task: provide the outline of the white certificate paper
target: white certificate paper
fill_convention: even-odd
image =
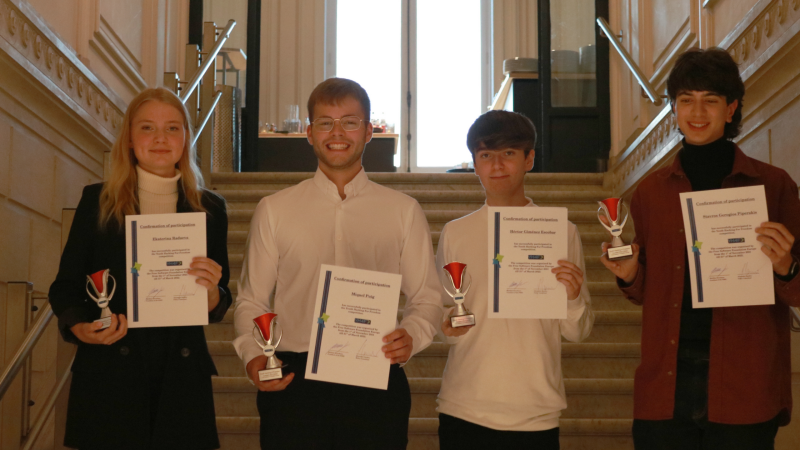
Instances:
[[[187,273],[193,257],[206,256],[206,213],[192,213],[139,215],[126,216],[127,312],[128,327],[133,328],[200,325],[208,325],[208,291],[194,281],[198,278]]]
[[[488,241],[490,260],[488,276],[489,286],[488,318],[506,318],[563,319],[567,317],[567,299],[566,288],[550,270],[557,266],[557,260],[566,260],[568,255],[567,233],[568,229],[567,208],[531,207],[489,207]]]
[[[400,275],[328,265],[321,265],[315,310],[318,314],[312,327],[306,374],[306,378],[316,380],[386,390],[388,385],[390,362],[381,349],[384,344],[381,339],[396,329],[401,279]]]
[[[763,185],[748,187],[684,193],[680,194],[686,239],[694,308],[774,304],[774,289],[772,262],[761,250],[762,244],[757,241],[756,227],[769,219]]]

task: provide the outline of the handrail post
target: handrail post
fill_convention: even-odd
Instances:
[[[33,289],[32,283],[27,282],[9,282],[7,286],[7,294],[5,299],[0,299],[0,333],[3,333],[0,351],[0,365],[5,369],[1,372],[9,371],[9,366],[14,360],[18,349],[25,339],[27,322],[30,311],[26,311],[29,296]],[[0,387],[0,394],[3,400],[0,404],[0,448],[14,450],[18,449],[23,432],[22,404],[24,395],[24,382],[22,377],[12,377],[5,380]]]
[[[200,160],[200,166],[205,182],[210,184],[211,180],[213,139],[213,120],[208,120],[204,128],[198,131],[199,135],[197,149]],[[206,116],[212,118],[212,110],[214,103],[214,94],[216,82],[216,72],[215,61],[212,61],[210,66],[203,75],[200,87],[200,105],[201,117]],[[206,59],[211,58],[216,59],[216,55],[212,50],[215,46],[217,40],[216,35],[217,28],[215,22],[205,22],[203,30],[203,61],[204,65],[208,64]]]
[[[199,60],[200,50],[196,44],[187,44],[185,55],[185,67],[184,80],[191,80],[199,69]],[[193,126],[197,123],[198,111],[198,95],[197,91],[195,91],[183,101],[189,112],[189,119]],[[183,92],[177,93],[182,100],[184,98]]]
[[[177,95],[179,95],[178,89],[179,85],[179,77],[177,73],[173,72],[165,72],[163,76],[163,83],[165,88],[168,89]]]

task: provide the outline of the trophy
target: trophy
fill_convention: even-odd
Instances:
[[[600,222],[612,235],[611,247],[607,250],[609,260],[612,261],[630,259],[633,255],[632,245],[626,245],[620,237],[624,226],[627,220],[629,211],[621,198],[609,198],[602,201],[597,201],[600,207],[597,212],[598,219],[600,219],[602,210],[610,225],[606,225],[601,219]],[[620,222],[620,217],[624,206],[626,211]]]
[[[253,331],[256,342],[262,349],[267,359],[266,369],[258,371],[259,381],[267,381],[279,379],[283,378],[283,373],[282,369],[288,366],[275,356],[276,349],[279,344],[282,337],[282,330],[277,336],[277,341],[272,343],[276,335],[275,331],[278,327],[277,318],[277,314],[271,313],[266,313],[254,319],[255,326]],[[260,343],[259,336],[255,334],[256,330],[260,331],[260,336],[264,343]]]
[[[98,305],[101,309],[101,313],[100,318],[94,321],[102,323],[101,330],[108,328],[111,324],[111,310],[108,308],[110,299],[113,297],[116,287],[116,282],[113,276],[109,275],[110,269],[106,269],[97,272],[91,275],[87,275],[87,284],[86,289],[88,294]],[[107,294],[108,282],[109,277],[115,283],[110,294]],[[94,296],[89,288],[89,284],[97,295],[97,297]]]
[[[444,283],[444,289],[454,300],[456,307],[452,314],[449,317],[451,326],[454,328],[475,325],[475,316],[463,305],[465,296],[471,285],[471,278],[465,288],[463,283],[467,265],[459,262],[452,262],[442,267],[447,275],[454,290],[448,289],[448,283]]]

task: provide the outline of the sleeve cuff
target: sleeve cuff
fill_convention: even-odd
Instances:
[[[221,322],[224,318],[227,311],[230,306],[231,302],[231,298],[228,294],[226,290],[218,286],[219,293],[220,299],[217,305],[213,310],[209,311],[209,323],[217,323]]]
[[[61,313],[58,317],[58,327],[62,336],[65,341],[70,343],[79,344],[80,340],[72,333],[71,328],[80,323],[90,322],[90,320],[84,309],[77,307],[71,307]]]

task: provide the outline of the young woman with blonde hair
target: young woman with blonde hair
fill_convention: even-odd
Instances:
[[[225,200],[203,187],[203,180],[196,163],[196,152],[191,144],[193,133],[186,108],[177,96],[163,88],[145,90],[130,102],[119,135],[112,149],[111,176],[106,182],[85,187],[78,206],[56,279],[50,289],[50,301],[59,321],[59,329],[64,339],[78,345],[70,391],[65,446],[83,449],[165,449],[170,448],[215,449],[219,447],[215,423],[211,378],[216,372],[201,326],[128,329],[126,317],[125,215],[194,212],[206,212],[208,257],[195,257],[188,272],[208,291],[209,322],[221,321],[231,302],[227,248],[227,217]],[[87,300],[86,276],[107,268],[118,284],[109,305],[112,314],[110,327],[103,329],[95,322],[101,311],[94,302]]]

